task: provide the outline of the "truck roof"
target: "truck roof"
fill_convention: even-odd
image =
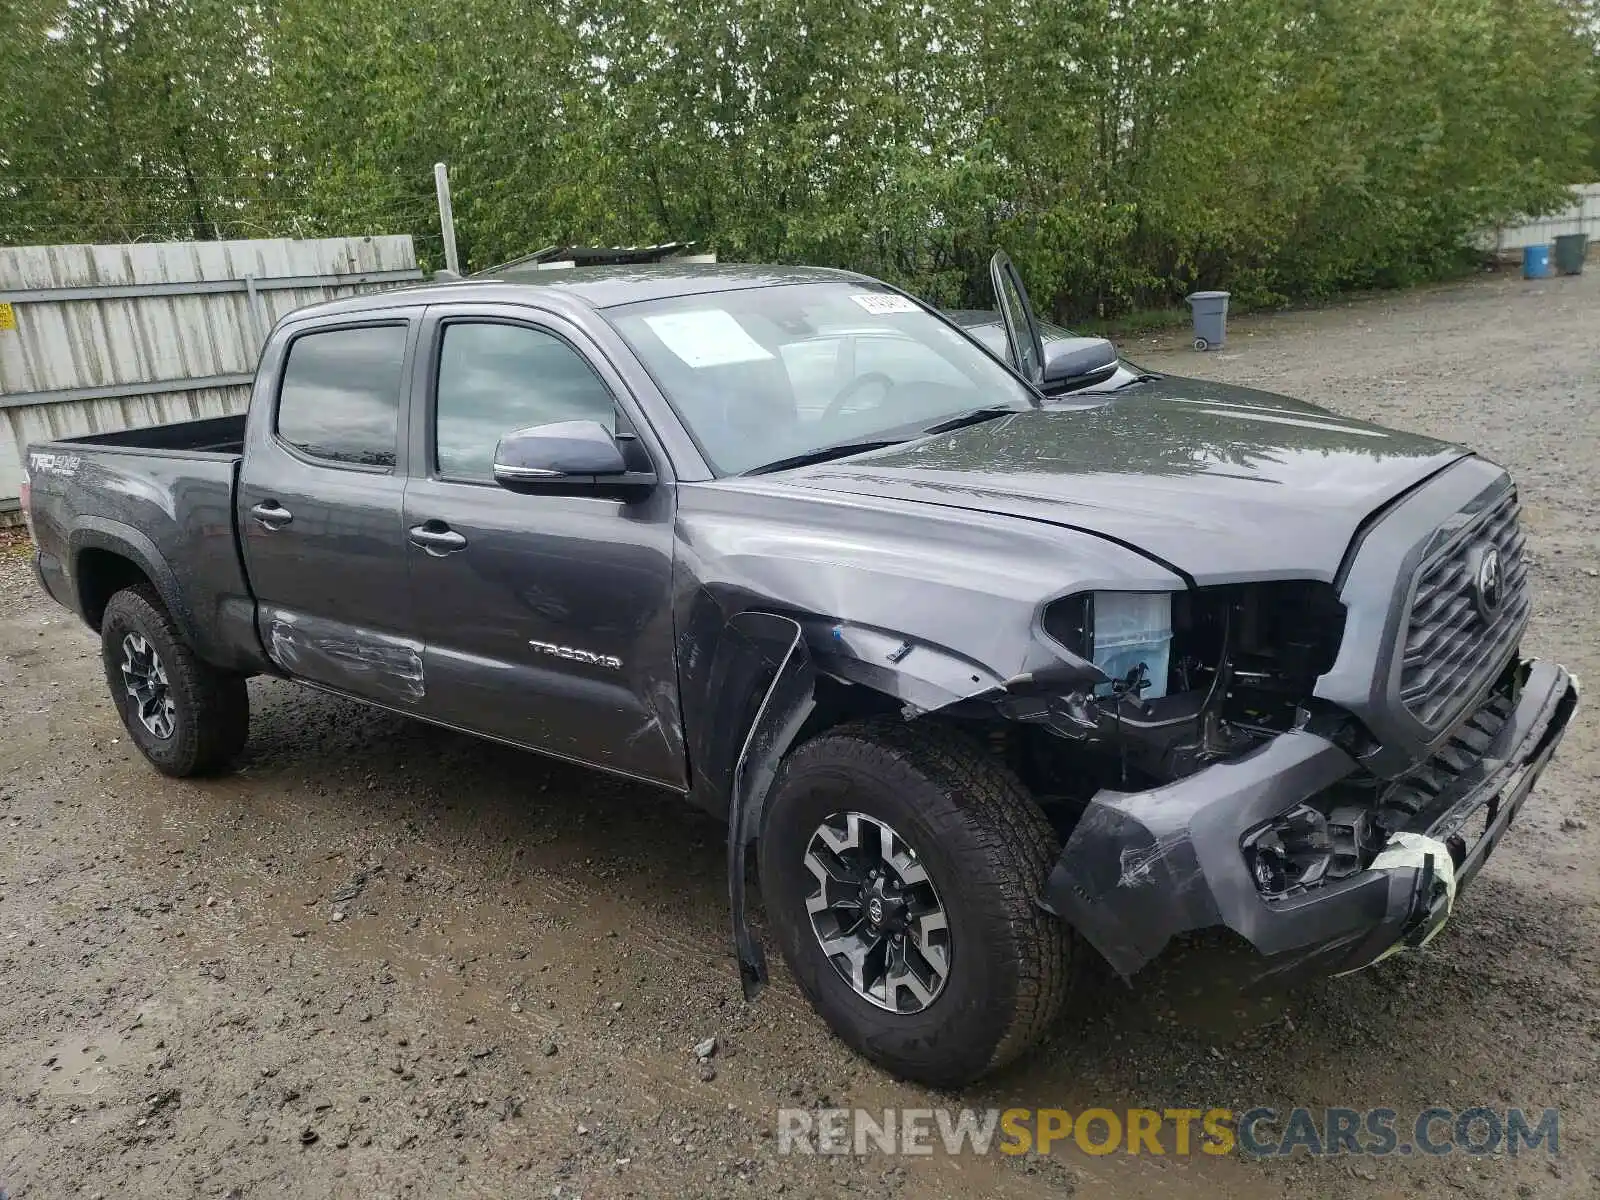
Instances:
[[[670,263],[605,266],[553,270],[518,266],[464,279],[442,281],[340,299],[298,310],[297,315],[355,312],[451,300],[526,302],[557,292],[597,309],[656,299],[773,286],[837,281],[878,282],[855,272],[817,267],[745,264]]]

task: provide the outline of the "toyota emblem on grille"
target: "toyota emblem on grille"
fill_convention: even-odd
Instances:
[[[1481,617],[1487,622],[1492,621],[1501,606],[1503,595],[1503,580],[1500,556],[1497,548],[1489,547],[1482,551],[1478,559],[1475,576],[1475,594],[1476,606]]]

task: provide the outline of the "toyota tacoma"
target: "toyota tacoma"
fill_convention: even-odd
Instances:
[[[1184,934],[1229,930],[1267,980],[1350,971],[1433,937],[1515,818],[1573,715],[1578,686],[1562,667],[1521,656],[1531,601],[1517,493],[1506,471],[1470,451],[1259,391],[1142,373],[1090,343],[1043,339],[1015,269],[996,256],[997,316],[956,320],[871,277],[819,268],[685,265],[495,276],[346,299],[293,312],[270,332],[246,414],[30,446],[28,505],[42,585],[100,635],[106,679],[130,736],[156,769],[181,777],[223,769],[247,741],[247,677],[271,675],[669,789],[726,821],[733,942],[748,996],[765,980],[763,948],[747,917],[746,868],[752,859],[769,930],[800,986],[841,1039],[892,1073],[957,1086],[1016,1058],[1067,1005],[1075,957],[1095,954],[1131,978]]]

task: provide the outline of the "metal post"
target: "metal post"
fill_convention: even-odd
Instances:
[[[456,243],[448,175],[446,163],[440,162],[435,164],[435,180],[446,266],[451,273],[459,275],[460,269]]]
[[[258,351],[266,340],[268,328],[261,295],[257,285],[257,279],[253,272],[245,275],[249,312]]]

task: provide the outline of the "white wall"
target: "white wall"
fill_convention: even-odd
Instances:
[[[1586,233],[1591,243],[1600,242],[1600,182],[1573,187],[1573,204],[1566,209],[1547,216],[1536,218],[1486,234],[1483,240],[1484,248],[1505,254],[1517,253],[1525,246],[1551,244],[1558,235]]]

